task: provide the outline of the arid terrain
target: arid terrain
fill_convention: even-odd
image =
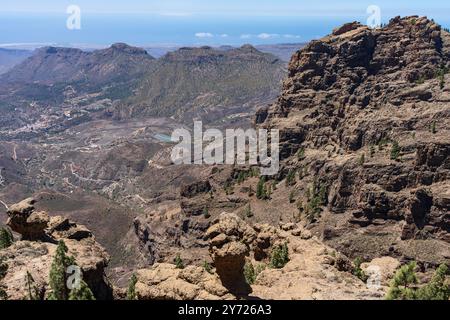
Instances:
[[[130,299],[128,287],[133,278],[133,298],[144,300],[157,299],[383,299],[398,268],[415,261],[419,287],[426,284],[440,265],[450,266],[450,33],[426,17],[393,18],[388,25],[374,30],[355,22],[342,25],[320,40],[314,40],[294,53],[287,67],[283,59],[248,45],[237,48],[180,48],[155,59],[144,50],[121,44],[90,52],[66,48],[45,47],[0,75],[0,221],[14,232],[15,243],[0,251],[0,258],[8,267],[0,283],[10,299],[27,298],[26,275],[31,273],[43,299],[48,297],[49,273],[58,241],[63,240],[83,271],[84,279],[97,299]],[[273,176],[262,177],[257,167],[233,165],[174,165],[171,160],[171,134],[177,127],[192,130],[193,120],[202,120],[206,128],[263,128],[280,130],[280,172]],[[271,53],[287,49],[271,47]]]

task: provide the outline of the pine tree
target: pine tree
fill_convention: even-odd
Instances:
[[[50,272],[50,279],[49,284],[52,291],[49,297],[50,300],[68,300],[69,296],[69,290],[67,286],[67,275],[66,271],[69,266],[75,263],[73,257],[69,257],[65,254],[68,252],[68,249],[64,242],[65,241],[60,240],[57,247],[56,254],[53,261]]]
[[[396,273],[393,279],[388,293],[386,299],[391,300],[410,300],[415,299],[415,291],[412,286],[418,283],[417,277],[415,272],[416,266],[416,262],[412,262],[407,265],[402,266]]]
[[[259,181],[257,187],[256,195],[258,199],[264,200],[267,199],[267,191],[266,186],[265,184],[266,180],[265,176],[261,176]]]
[[[289,170],[289,171],[286,178],[286,185],[287,187],[291,186],[295,184],[295,174],[296,174],[295,170]]]
[[[85,281],[81,280],[79,289],[72,289],[69,295],[69,299],[67,300],[77,300],[81,301],[86,300],[96,300],[92,292],[89,287],[86,283]]]
[[[130,280],[130,281],[127,292],[127,300],[137,300],[136,290],[137,276],[134,274],[133,274]]]
[[[448,301],[450,297],[450,284],[446,283],[446,276],[450,275],[450,271],[448,267],[444,264],[438,267],[433,276],[430,282],[426,285],[418,289],[415,297],[419,300],[443,300]]]
[[[178,254],[174,260],[174,262],[176,266],[177,269],[184,269],[184,265],[183,260],[182,260],[180,255]]]
[[[8,229],[4,228],[0,228],[0,250],[3,249],[7,248],[12,245],[13,241],[13,237],[11,231]]]

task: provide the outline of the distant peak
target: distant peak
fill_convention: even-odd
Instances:
[[[242,45],[240,49],[250,51],[257,51],[257,49],[253,46],[250,44],[246,44]]]
[[[117,51],[129,54],[144,55],[148,55],[147,51],[141,48],[131,46],[125,43],[115,43],[111,45],[110,50]]]

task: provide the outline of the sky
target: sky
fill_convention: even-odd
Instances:
[[[322,0],[318,1],[304,0],[128,0],[0,0],[0,47],[24,45],[67,45],[83,47],[105,46],[115,42],[124,42],[134,45],[146,46],[157,45],[224,45],[291,43],[305,42],[326,35],[334,28],[343,23],[356,20],[366,24],[370,13],[366,9],[371,5],[379,6],[381,21],[385,22],[397,15],[426,15],[446,27],[450,27],[450,0],[436,0],[421,1],[413,0],[354,0]],[[79,16],[73,11],[67,12],[68,8],[74,5],[80,12]],[[67,28],[68,18],[72,27]]]

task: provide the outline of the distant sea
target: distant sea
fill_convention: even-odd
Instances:
[[[81,16],[81,30],[70,30],[66,28],[67,14],[10,14],[0,13],[0,47],[30,48],[46,45],[54,45],[90,48],[101,47],[117,42],[125,42],[131,45],[142,46],[147,46],[240,45],[247,43],[257,44],[302,43],[324,36],[334,28],[346,22],[357,21],[365,23],[367,16],[329,16],[323,17],[315,16],[311,17],[269,16],[253,17],[241,16],[208,16],[204,15],[182,16],[166,16],[146,14],[121,15],[115,14],[85,14]],[[450,16],[436,21],[446,27],[450,27]],[[391,17],[386,17],[385,23]]]

